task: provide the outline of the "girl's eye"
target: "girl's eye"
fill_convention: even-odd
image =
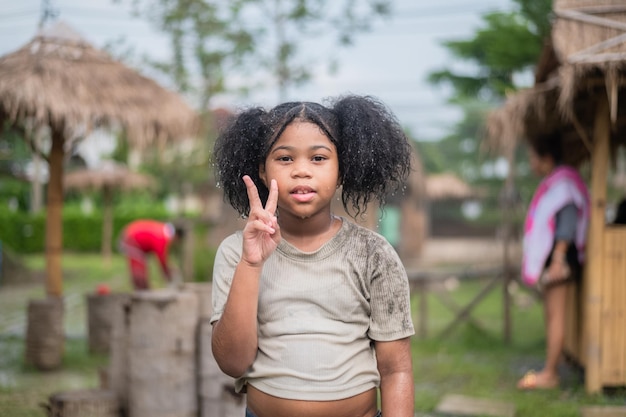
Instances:
[[[319,162],[323,161],[327,159],[327,157],[321,155],[317,155],[312,158],[314,162]]]
[[[279,156],[278,158],[277,156],[277,161],[283,162],[287,162],[291,161],[291,157],[287,156]]]

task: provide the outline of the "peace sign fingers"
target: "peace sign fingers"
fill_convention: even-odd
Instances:
[[[269,195],[266,203],[265,210],[274,215],[276,213],[278,197],[278,188],[276,180],[272,179],[270,183]]]
[[[278,197],[278,189],[276,181],[272,180],[270,186],[270,193],[264,208],[259,196],[257,187],[249,176],[245,175],[243,179],[247,189],[250,207],[250,212],[247,223],[243,232],[243,238],[244,236],[242,259],[251,265],[257,265],[263,262],[274,251],[280,240],[280,232],[275,213]]]
[[[254,210],[263,210],[263,208],[258,192],[257,188],[250,176],[244,174],[243,179],[246,186],[249,202],[251,212]]]
[[[270,185],[269,195],[265,207],[263,207],[257,188],[250,176],[246,175],[242,177],[246,187],[249,200],[250,211],[263,210],[274,216],[277,207],[278,195],[278,189],[276,180],[272,179]]]

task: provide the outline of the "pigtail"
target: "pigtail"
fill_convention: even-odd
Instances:
[[[403,130],[396,118],[383,103],[372,97],[348,96],[336,100],[332,108],[338,119],[339,141],[341,148],[339,150],[342,180],[342,202],[347,211],[350,205],[358,214],[366,210],[368,203],[374,198],[384,205],[386,197],[395,192],[403,186],[411,168],[411,147]]]
[[[233,208],[243,216],[248,216],[250,209],[246,187],[242,179],[243,175],[249,175],[257,186],[262,201],[266,201],[268,191],[259,178],[258,170],[263,154],[267,129],[263,122],[266,112],[261,108],[251,108],[241,113],[221,132],[216,141],[213,155],[218,186],[223,188],[225,201],[229,202]]]

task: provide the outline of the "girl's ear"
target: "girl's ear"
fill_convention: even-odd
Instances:
[[[259,167],[259,176],[264,185],[267,187],[266,173],[265,166],[264,164],[260,164]]]

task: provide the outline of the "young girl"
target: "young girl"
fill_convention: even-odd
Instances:
[[[530,149],[529,160],[532,171],[543,178],[536,190],[530,204],[525,222],[522,267],[522,279],[528,286],[539,286],[543,295],[546,341],[546,357],[543,369],[537,372],[529,371],[518,381],[517,388],[525,390],[557,388],[560,383],[558,369],[565,341],[568,286],[575,285],[581,279],[589,217],[589,197],[587,188],[579,173],[574,168],[563,164],[563,147],[561,135],[557,132],[551,134],[541,135],[534,141]]]
[[[213,279],[213,353],[221,369],[236,380],[236,389],[247,393],[247,417],[372,417],[381,415],[377,403],[377,387],[380,391],[382,415],[398,417],[413,416],[414,396],[410,338],[414,331],[411,317],[408,282],[405,270],[393,248],[380,235],[332,214],[331,203],[339,186],[345,209],[362,214],[373,197],[384,203],[384,197],[401,187],[410,170],[410,146],[396,119],[380,102],[368,97],[350,96],[337,99],[331,107],[309,102],[284,103],[267,112],[259,108],[244,110],[218,138],[214,154],[219,181],[227,199],[240,214],[247,217],[246,227],[222,241],[216,256]]]

